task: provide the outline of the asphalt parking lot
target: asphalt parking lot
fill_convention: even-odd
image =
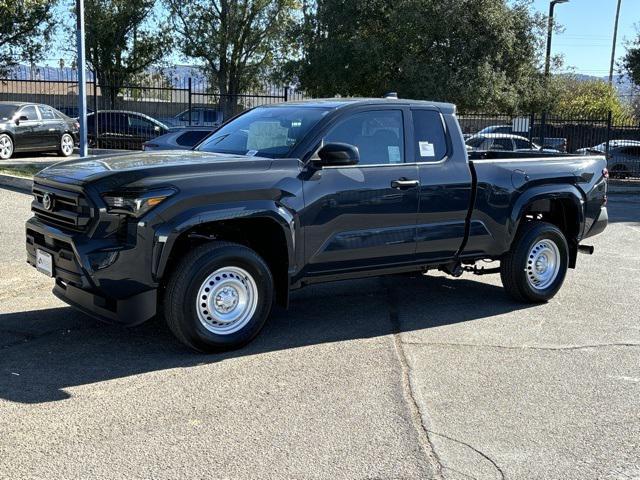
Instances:
[[[182,349],[159,320],[131,329],[103,325],[65,306],[50,294],[51,281],[25,264],[23,223],[29,216],[30,196],[0,188],[0,478],[273,478],[640,479],[640,196],[613,195],[610,199],[610,227],[593,241],[595,256],[580,255],[578,269],[570,271],[562,291],[548,305],[532,306],[517,304],[505,295],[496,276],[450,278],[437,274],[424,278],[393,277],[316,286],[294,293],[290,311],[277,310],[258,340],[240,351],[204,357]]]

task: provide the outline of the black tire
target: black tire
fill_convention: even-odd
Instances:
[[[15,146],[12,138],[7,134],[0,134],[0,160],[6,160],[10,159],[14,152]]]
[[[227,242],[215,241],[200,246],[196,248],[179,261],[168,282],[164,302],[164,314],[168,327],[181,342],[192,349],[202,352],[213,352],[237,349],[251,341],[260,331],[268,318],[273,302],[274,295],[273,278],[267,265],[257,253],[243,245]],[[201,300],[199,296],[201,288],[207,286],[206,281],[221,268],[241,269],[250,275],[256,292],[256,303],[254,312],[240,330],[234,332],[222,334],[215,333],[216,325],[205,324],[206,320],[201,320],[202,311],[198,306]],[[210,299],[201,305],[211,309],[213,298],[213,291]]]
[[[560,289],[565,278],[568,265],[569,251],[566,239],[562,231],[554,225],[539,221],[531,221],[522,225],[518,232],[510,250],[501,260],[501,280],[506,291],[516,300],[529,303],[544,303],[553,297]],[[536,252],[531,252],[536,245],[544,244],[544,240],[550,241],[557,247],[559,260],[557,273],[552,281],[548,284],[541,283],[541,288],[537,288],[533,285],[535,264],[533,264]]]
[[[59,143],[57,154],[63,157],[67,157],[71,155],[75,146],[75,142],[72,135],[68,133],[64,133],[61,137]],[[71,141],[70,142],[70,150],[67,142]]]

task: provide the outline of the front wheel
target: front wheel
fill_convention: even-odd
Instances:
[[[58,155],[65,157],[70,156],[73,152],[75,144],[73,137],[68,133],[64,133],[61,137],[60,144],[58,150]]]
[[[12,139],[9,135],[5,134],[0,134],[0,159],[5,160],[9,159],[13,154],[14,149],[14,145]]]
[[[501,260],[501,277],[504,287],[510,295],[517,300],[532,303],[540,303],[548,301],[558,292],[564,280],[568,266],[569,249],[565,236],[556,226],[545,222],[534,221],[523,224],[510,250]]]
[[[217,241],[199,246],[182,259],[175,269],[168,283],[164,303],[164,313],[167,324],[176,337],[184,344],[197,351],[206,352],[229,350],[241,347],[253,339],[263,327],[270,312],[273,301],[273,279],[267,264],[256,252],[242,245]]]

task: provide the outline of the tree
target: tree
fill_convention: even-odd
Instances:
[[[162,59],[171,45],[171,38],[165,30],[150,28],[155,0],[85,0],[87,62],[96,75],[103,95],[108,99],[113,109],[118,94],[126,83],[131,81],[134,77]]]
[[[602,80],[584,80],[572,75],[554,76],[549,88],[550,94],[554,99],[550,112],[555,115],[568,119],[575,117],[599,119],[606,119],[611,111],[613,122],[627,120],[634,115],[632,109],[628,104],[623,103],[615,87]]]
[[[540,91],[543,79],[540,73],[541,31],[544,25],[544,17],[532,14],[527,1],[487,0],[319,0],[304,22],[306,27],[301,36],[303,51],[297,70],[302,88],[314,95],[355,95],[378,96],[392,89],[407,97],[452,101],[466,109],[514,110],[528,108]]]
[[[627,45],[627,51],[622,64],[623,70],[629,77],[635,85],[640,86],[640,29],[635,40]]]
[[[294,13],[298,3],[294,0],[164,0],[171,13],[175,30],[179,37],[178,44],[181,51],[185,56],[203,62],[205,74],[216,88],[226,118],[236,112],[238,95],[254,85],[261,75],[265,74],[288,49],[285,35],[294,20]]]
[[[0,73],[5,74],[9,68],[21,61],[26,60],[32,63],[39,58],[51,34],[53,17],[52,12],[55,0],[0,0]]]

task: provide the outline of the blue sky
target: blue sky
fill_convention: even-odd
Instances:
[[[564,26],[564,33],[554,34],[552,45],[552,55],[562,54],[565,60],[564,69],[573,68],[576,73],[597,76],[608,76],[613,36],[614,25],[617,0],[570,0],[569,3],[556,5],[554,16],[557,22]],[[636,34],[635,24],[640,25],[640,0],[622,0],[616,54],[619,60],[625,53],[625,42],[634,38]],[[549,0],[534,0],[533,7],[537,10],[548,14]]]

